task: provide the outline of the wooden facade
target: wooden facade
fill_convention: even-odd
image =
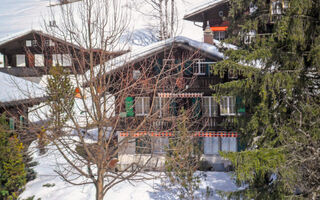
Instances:
[[[218,150],[233,151],[238,151],[238,135],[235,130],[234,119],[241,115],[245,115],[245,107],[242,103],[240,97],[223,97],[218,103],[212,95],[216,92],[210,86],[237,79],[242,77],[234,77],[233,73],[226,71],[221,75],[217,75],[212,72],[211,68],[214,63],[220,61],[222,58],[202,51],[196,48],[183,44],[172,43],[159,51],[151,53],[149,55],[140,57],[129,63],[127,62],[122,66],[108,74],[107,80],[113,80],[115,85],[124,85],[124,87],[109,87],[108,92],[116,96],[115,128],[119,135],[119,141],[129,137],[134,138],[136,142],[128,144],[128,148],[120,152],[120,163],[126,162],[136,155],[142,155],[147,156],[151,153],[157,153],[157,158],[163,161],[164,145],[168,144],[168,139],[176,130],[177,125],[181,116],[181,110],[184,110],[188,115],[189,120],[188,129],[191,135],[200,139],[203,147],[204,155],[215,165],[226,165],[227,161],[221,159],[218,155]],[[139,149],[143,142],[139,139],[142,136],[150,136],[153,141],[157,144],[152,150],[145,152],[140,151]],[[125,98],[121,98],[121,90],[125,90]],[[129,85],[136,85],[129,89],[125,89]]]
[[[0,72],[8,73],[9,74],[20,77],[41,77],[41,76],[49,73],[50,67],[58,64],[69,70],[72,73],[84,73],[89,67],[89,51],[76,45],[44,33],[40,31],[30,31],[7,41],[0,42],[0,52],[3,56],[1,59],[3,63],[0,67]],[[93,53],[94,62],[91,64],[94,66],[101,62],[101,56],[103,56],[102,62],[120,55],[126,52],[107,52],[96,48]]]

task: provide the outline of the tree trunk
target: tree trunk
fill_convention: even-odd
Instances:
[[[98,171],[98,176],[96,184],[96,200],[103,200],[104,196],[103,192],[104,182],[103,175],[99,169]]]

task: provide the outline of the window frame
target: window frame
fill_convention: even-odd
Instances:
[[[16,54],[16,67],[26,67],[26,55],[24,54]],[[24,60],[25,61],[21,64],[17,64],[19,63],[18,60],[20,61]]]
[[[138,116],[147,116],[149,114],[150,110],[150,97],[135,97],[135,115]],[[142,106],[141,107],[141,112],[138,112],[137,106],[138,108],[138,106]],[[140,101],[139,104],[138,101],[141,100],[141,104],[142,105],[139,105]],[[146,103],[147,101],[147,105]],[[146,108],[147,106],[147,110]]]
[[[201,64],[201,62],[204,62],[204,59],[194,59],[193,62],[194,60],[193,67],[193,75],[203,76],[206,75],[206,65]]]
[[[220,106],[220,115],[223,116],[235,116],[236,114],[236,97],[234,96],[223,96],[221,97]],[[223,111],[226,110],[228,111],[225,113],[221,111]],[[233,99],[233,104],[231,103],[231,99]],[[233,105],[233,113],[232,110],[231,105],[232,107]],[[226,103],[228,105],[223,105]]]

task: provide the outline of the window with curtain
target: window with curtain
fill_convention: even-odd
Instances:
[[[136,153],[139,154],[151,154],[152,150],[152,141],[150,136],[142,136],[144,137],[140,137],[136,139]]]
[[[153,144],[154,148],[153,152],[156,153],[165,153],[166,150],[169,144],[169,140],[168,137],[154,137],[153,140]]]
[[[43,67],[44,65],[44,55],[42,54],[35,54],[35,66],[38,67]]]
[[[220,104],[220,113],[222,116],[227,115],[234,115],[236,114],[235,109],[236,102],[236,98],[232,96],[226,96],[222,97]]]
[[[222,137],[221,146],[222,151],[231,152],[237,152],[237,138],[233,137]]]
[[[23,54],[19,54],[17,55],[16,56],[16,66],[19,67],[26,67],[26,56]]]
[[[150,97],[136,97],[135,100],[135,110],[136,116],[143,116],[148,115],[148,114],[150,110]]]
[[[215,155],[219,154],[220,147],[219,146],[219,137],[205,137],[204,140],[204,154],[211,155]]]
[[[215,101],[213,97],[209,96],[207,97],[202,97],[202,110],[203,116],[208,117],[212,117],[217,116],[218,110],[218,105],[216,101]]]

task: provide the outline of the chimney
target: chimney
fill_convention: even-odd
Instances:
[[[204,43],[213,44],[213,33],[209,25],[209,22],[208,24],[204,31]]]

